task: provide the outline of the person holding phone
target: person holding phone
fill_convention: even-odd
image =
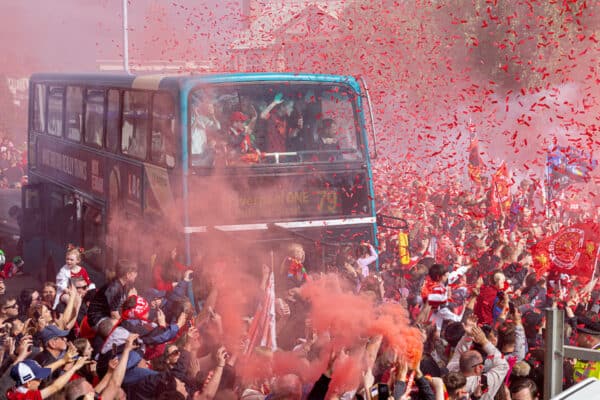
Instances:
[[[489,400],[493,399],[497,392],[502,387],[505,378],[509,370],[509,364],[502,354],[495,346],[490,343],[482,329],[477,326],[469,326],[464,336],[460,340],[452,357],[447,366],[448,370],[452,372],[460,372],[467,378],[466,388],[469,394],[478,396],[483,400]],[[490,367],[484,368],[484,359],[482,355],[479,351],[470,349],[472,343],[478,344],[484,351],[490,361]]]
[[[18,386],[9,391],[6,395],[9,400],[39,400],[48,398],[62,389],[67,384],[74,374],[88,362],[88,359],[82,357],[75,362],[72,368],[67,371],[55,380],[48,386],[40,390],[39,388],[42,381],[50,376],[52,370],[49,368],[42,368],[36,361],[30,360],[26,360],[19,362],[12,367],[10,374]]]

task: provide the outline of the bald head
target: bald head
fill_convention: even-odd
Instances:
[[[271,398],[276,399],[300,400],[302,397],[302,383],[300,379],[297,375],[293,374],[287,374],[277,379],[273,386],[273,390]]]
[[[474,350],[470,350],[461,354],[459,362],[460,371],[464,376],[480,375],[483,370],[483,363],[484,361],[482,355],[478,352]]]

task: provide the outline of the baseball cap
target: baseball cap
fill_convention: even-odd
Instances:
[[[54,325],[48,325],[41,331],[39,336],[43,343],[47,343],[50,340],[57,337],[64,337],[68,336],[69,332],[69,331],[60,329]]]
[[[10,376],[16,381],[18,386],[21,386],[32,380],[42,380],[50,376],[51,372],[51,368],[45,368],[41,367],[39,363],[33,360],[25,360],[20,362],[13,366],[10,372]]]

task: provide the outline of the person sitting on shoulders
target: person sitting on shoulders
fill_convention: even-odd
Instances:
[[[95,287],[94,283],[92,282],[86,269],[80,265],[82,258],[82,250],[73,247],[70,247],[66,255],[65,264],[59,271],[56,277],[57,294],[54,306],[56,306],[65,290],[69,285],[72,278],[82,278],[88,286],[88,289],[94,289]]]

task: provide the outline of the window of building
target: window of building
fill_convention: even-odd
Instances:
[[[71,140],[77,141],[81,141],[81,136],[83,116],[83,93],[82,88],[78,87],[67,87],[66,112],[66,137]]]
[[[102,147],[104,140],[104,91],[98,90],[88,90],[86,97],[85,120],[85,139],[86,143],[91,144],[95,146]]]

